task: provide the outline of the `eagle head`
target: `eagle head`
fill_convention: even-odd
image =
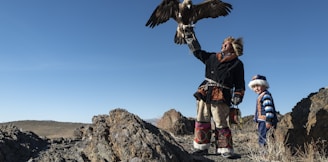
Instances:
[[[192,0],[184,0],[182,3],[182,5],[188,8],[189,9],[191,9],[192,5]]]

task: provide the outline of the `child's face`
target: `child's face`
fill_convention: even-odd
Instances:
[[[254,85],[253,87],[252,85],[252,89],[255,93],[259,94],[265,90],[266,90],[266,87],[262,85]]]

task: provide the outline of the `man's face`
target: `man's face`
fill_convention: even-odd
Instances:
[[[221,48],[221,52],[227,53],[232,52],[233,52],[233,49],[230,41],[226,41],[224,42],[223,43]]]

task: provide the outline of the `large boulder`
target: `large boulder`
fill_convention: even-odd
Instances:
[[[109,115],[101,115],[93,117],[93,128],[88,128],[89,132],[84,135],[83,139],[87,139],[87,144],[84,150],[85,155],[92,161],[170,161],[174,162],[185,161],[191,161],[191,156],[166,132],[142,120],[138,117],[122,109],[116,109],[111,111]]]
[[[175,135],[184,135],[193,134],[195,121],[194,119],[184,117],[182,114],[174,109],[170,109],[169,111],[165,112],[162,118],[158,120],[157,124],[157,127],[172,133]]]
[[[276,136],[278,140],[282,140],[294,151],[299,148],[304,149],[304,144],[308,144],[312,142],[324,141],[328,140],[328,94],[328,88],[321,88],[318,92],[312,93],[306,98],[304,98],[299,102],[296,105],[292,110],[292,112],[285,114],[278,124],[278,127],[276,132]]]

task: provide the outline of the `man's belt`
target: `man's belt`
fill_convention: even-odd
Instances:
[[[231,89],[231,88],[222,84],[218,83],[211,79],[207,78],[204,79],[207,81],[209,81],[204,85],[205,87],[204,88],[206,89],[211,86],[218,87],[226,89]]]

